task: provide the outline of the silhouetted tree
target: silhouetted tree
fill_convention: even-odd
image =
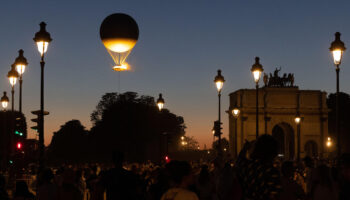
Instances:
[[[68,162],[78,162],[87,159],[89,151],[87,150],[89,149],[87,145],[88,133],[85,129],[81,124],[79,120],[71,120],[62,125],[60,129],[56,132],[54,132],[52,139],[47,151],[47,156],[50,161],[59,162],[67,161]]]
[[[224,153],[225,148],[227,152],[228,150],[229,152],[229,141],[224,137],[222,138],[221,139],[221,148]],[[215,140],[212,144],[212,147],[214,151],[215,149],[215,152],[218,148],[218,140]]]
[[[101,121],[103,112],[106,110],[108,110],[110,106],[117,102],[118,97],[117,93],[106,93],[106,94],[102,96],[102,98],[96,107],[96,108],[92,113],[90,116],[91,120],[91,122],[95,125],[99,122]]]
[[[172,113],[165,109],[159,111],[152,96],[139,96],[134,92],[127,92],[122,94],[112,93],[106,93],[102,98],[91,115],[91,120],[94,125],[89,132],[85,130],[78,120],[72,120],[63,125],[59,131],[55,132],[47,152],[47,157],[53,161],[81,162],[79,161],[106,161],[111,159],[113,151],[119,150],[124,152],[128,160],[135,161],[158,160],[164,155],[166,148],[166,142],[169,143],[169,151],[173,151],[179,148],[178,142],[185,133],[185,127],[183,118]]]
[[[153,97],[147,96],[139,96],[134,92],[127,92],[122,94],[112,93],[106,93],[98,104],[95,111],[91,115],[91,119],[94,124],[89,137],[90,145],[94,150],[95,153],[99,153],[98,157],[109,156],[114,150],[122,150],[130,160],[135,160],[139,161],[151,159],[152,160],[158,160],[165,151],[165,146],[164,133],[166,133],[169,144],[169,151],[174,151],[180,145],[175,141],[180,141],[180,137],[184,134],[185,127],[183,118],[172,113],[166,109],[159,111],[156,105]]]
[[[198,150],[199,144],[197,140],[192,136],[187,137],[185,136],[184,135],[184,140],[180,142],[184,142],[184,143],[180,145],[182,145],[182,149],[185,150]]]
[[[350,112],[350,98],[349,94],[341,92],[339,94],[339,128],[341,140],[341,147],[343,152],[350,152],[350,116],[349,118]],[[328,115],[328,130],[333,139],[336,139],[337,136],[335,132],[336,123],[335,118],[336,120],[336,114],[335,110],[336,106],[336,95],[337,94],[333,93],[328,96],[327,101],[327,105],[330,110],[329,114]]]

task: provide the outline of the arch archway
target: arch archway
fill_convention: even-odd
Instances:
[[[294,159],[295,152],[294,145],[294,130],[290,124],[282,122],[284,123],[280,123],[274,126],[272,130],[272,135],[277,141],[279,145],[278,154],[279,154],[283,155],[285,159],[289,160]]]
[[[306,156],[315,157],[319,156],[318,155],[318,147],[316,142],[312,140],[308,140],[305,144],[304,149]]]

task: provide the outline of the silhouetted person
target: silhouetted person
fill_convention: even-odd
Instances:
[[[76,169],[76,175],[75,184],[78,188],[80,192],[83,197],[83,199],[85,199],[86,193],[86,181],[85,183],[83,175],[83,171],[82,169],[78,169],[77,171]]]
[[[348,152],[347,154],[343,154],[341,158],[341,162],[340,177],[340,187],[339,200],[346,200],[350,199],[350,160],[350,155]]]
[[[89,200],[103,200],[104,193],[104,189],[97,175],[97,166],[92,166],[90,171],[88,170],[86,174],[87,176],[86,184],[89,191],[89,196],[90,196]]]
[[[306,184],[306,191],[307,195],[310,195],[311,191],[312,184],[314,181],[315,177],[315,173],[314,162],[312,158],[308,156],[307,156],[303,159],[304,167],[304,173]]]
[[[247,151],[249,148],[249,142],[246,142],[240,153],[236,163],[237,167],[238,176],[241,183],[245,199],[263,200],[268,199],[273,200],[277,198],[281,190],[281,183],[280,174],[278,170],[273,166],[273,161],[277,154],[278,148],[278,144],[276,140],[271,136],[266,134],[259,137],[256,142],[252,153],[250,157],[252,159],[247,159],[246,156]]]
[[[193,192],[188,189],[193,183],[194,185],[194,179],[191,166],[188,162],[182,161],[172,161],[166,165],[169,172],[171,179],[173,182],[173,186],[168,190],[166,192],[162,197],[161,200],[198,200],[198,196]]]
[[[219,200],[240,200],[242,197],[242,190],[239,183],[235,172],[232,168],[229,163],[226,163],[222,169],[218,180],[216,184],[216,190],[217,196]]]
[[[19,181],[17,182],[16,183],[16,190],[14,196],[14,200],[34,200],[35,198],[35,197],[28,189],[28,187],[25,181]]]
[[[200,200],[212,200],[212,199],[215,194],[215,186],[212,178],[208,169],[208,167],[207,165],[203,165],[199,174],[196,181],[196,188],[198,192]]]
[[[153,178],[155,181],[155,183],[151,185],[149,190],[147,199],[154,200],[160,200],[163,194],[170,188],[169,184],[170,182],[169,178],[170,178],[168,173],[166,173],[166,169],[162,168],[158,168],[151,172],[150,180],[149,180],[151,183]]]
[[[330,168],[325,165],[321,165],[316,168],[316,177],[313,181],[311,188],[311,195],[313,200],[323,200],[338,199],[338,194],[339,192],[337,186],[331,176]]]
[[[3,200],[7,200],[9,199],[8,194],[6,190],[6,181],[4,176],[0,174],[0,199]]]
[[[293,200],[304,199],[305,197],[305,193],[301,185],[297,184],[294,180],[295,169],[293,165],[293,162],[289,161],[285,161],[282,165],[281,172],[282,170],[282,182],[281,180],[283,190],[282,191],[280,195],[280,199],[287,200]]]
[[[136,175],[135,177],[130,171],[124,169],[123,166],[123,160],[124,158],[123,153],[119,152],[114,152],[113,155],[114,168],[108,171],[102,175],[102,177],[101,181],[106,191],[106,194],[107,200],[137,200],[138,198],[137,187]]]
[[[37,199],[40,200],[54,200],[58,199],[58,190],[57,185],[53,184],[53,180],[54,176],[51,170],[52,169],[46,169],[42,172],[41,177],[41,184],[38,188],[37,193]]]
[[[63,179],[63,181],[58,193],[59,193],[59,200],[82,200],[83,198],[83,196],[78,188],[75,183],[76,179],[76,174],[73,170],[68,168],[69,169],[65,169],[62,175]]]

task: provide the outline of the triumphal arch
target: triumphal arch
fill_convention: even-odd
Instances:
[[[258,103],[259,135],[266,134],[272,135],[279,143],[279,154],[286,159],[295,159],[297,156],[298,142],[300,142],[299,148],[301,158],[307,155],[312,156],[322,156],[326,151],[325,143],[328,136],[328,110],[326,102],[326,92],[315,90],[302,90],[297,86],[294,85],[294,74],[285,74],[279,76],[280,69],[276,69],[273,74],[264,74],[263,78],[264,86],[259,89],[258,94]],[[229,119],[229,132],[230,150],[233,155],[237,155],[241,149],[245,140],[251,141],[256,139],[256,89],[241,89],[229,94],[230,106],[228,111]],[[232,110],[237,107],[240,111],[238,117],[234,117]],[[298,126],[294,120],[297,115],[301,117],[298,135]]]

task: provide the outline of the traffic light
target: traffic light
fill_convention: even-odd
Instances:
[[[15,135],[22,136],[23,136],[23,133],[17,130],[15,131]]]
[[[165,158],[164,158],[166,163],[169,163],[170,161],[169,155],[168,157],[166,154]]]
[[[221,131],[222,127],[221,129],[221,124],[223,124],[218,121],[214,121],[214,136],[218,137],[219,136],[222,134]]]
[[[23,130],[24,126],[23,121],[21,117],[17,117],[15,120],[15,128],[14,133],[15,135],[20,137],[24,136]]]
[[[17,150],[21,150],[22,148],[23,147],[21,142],[17,142],[16,147]]]
[[[32,129],[38,132],[39,128],[39,124],[40,122],[39,117],[41,113],[41,111],[39,110],[35,110],[37,111],[31,111],[31,113],[37,116],[37,118],[31,119],[31,121],[36,123],[36,125],[31,127],[31,129]],[[49,112],[48,111],[44,111],[43,114],[44,115],[49,115]]]
[[[31,129],[36,130],[34,131],[38,131],[39,123],[39,115],[38,118],[31,119],[31,121],[37,123],[37,125],[31,127]]]

